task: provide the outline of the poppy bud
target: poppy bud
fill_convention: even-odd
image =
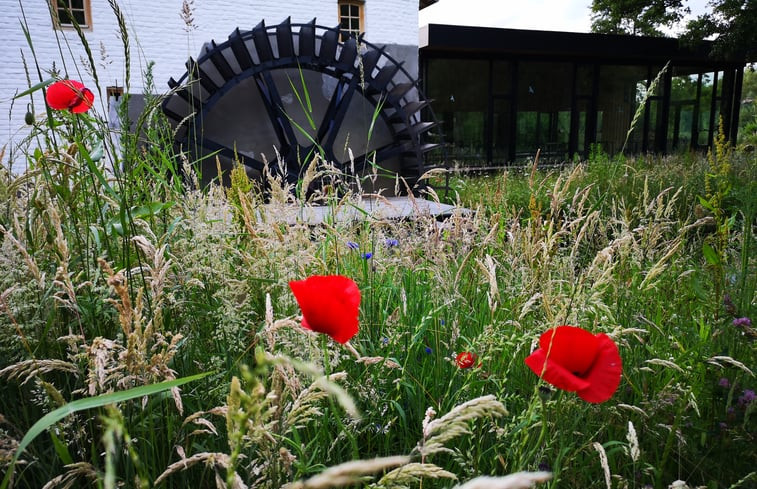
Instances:
[[[24,120],[27,125],[33,125],[35,121],[34,113],[29,110],[27,110]]]

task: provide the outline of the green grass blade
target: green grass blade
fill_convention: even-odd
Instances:
[[[122,402],[133,399],[156,394],[205,377],[213,372],[207,372],[164,382],[132,388],[127,390],[77,400],[69,403],[47,414],[38,420],[29,430],[23,438],[14,454],[9,467],[1,484],[0,489],[6,489],[14,470],[16,461],[24,450],[37,436],[46,431],[53,425],[67,416],[76,412],[104,406],[104,405]]]
[[[56,80],[54,78],[50,78],[34,85],[28,89],[14,96],[13,99],[17,99],[25,96],[35,92],[47,86]]]

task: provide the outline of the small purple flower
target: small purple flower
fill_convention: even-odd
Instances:
[[[363,259],[367,260],[372,258],[373,254],[372,252],[365,252],[367,253],[363,253],[362,256]]]
[[[720,422],[719,424],[719,428],[724,431],[727,430],[728,426],[729,425],[725,422]]]
[[[757,397],[754,390],[747,389],[743,391],[743,395],[739,397],[738,402],[741,405],[747,406],[754,401]]]
[[[725,388],[729,388],[730,387],[730,383],[729,379],[723,377],[719,379],[718,384],[721,387]]]
[[[445,325],[445,321],[444,319],[440,319],[440,325],[443,326]]]
[[[358,250],[359,248],[359,244],[356,242],[351,241],[347,241],[346,246],[347,244],[347,247],[353,250]]]
[[[732,324],[737,327],[750,327],[752,323],[750,318],[746,317],[742,317],[734,319]]]
[[[385,244],[387,248],[390,248],[397,247],[399,244],[398,240],[393,238],[388,238],[385,240]]]
[[[382,344],[386,346],[389,342],[389,338],[387,337],[383,337],[381,340]]]
[[[425,349],[425,353],[430,355],[431,354],[433,353],[433,349],[430,347],[426,346]]]

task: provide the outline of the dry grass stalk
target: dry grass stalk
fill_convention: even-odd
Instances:
[[[428,463],[408,463],[397,468],[389,472],[378,481],[374,486],[386,489],[398,488],[406,488],[419,483],[424,479],[446,479],[457,480],[457,476],[454,474],[441,468],[434,464]]]
[[[11,232],[7,230],[0,224],[0,235],[4,235],[18,251],[23,258],[31,274],[34,278],[40,289],[44,289],[44,276],[41,272],[36,262],[29,254],[25,247]]]
[[[283,486],[283,489],[327,489],[354,485],[363,482],[365,476],[374,474],[385,470],[391,468],[403,465],[408,463],[410,458],[402,456],[393,456],[391,457],[378,458],[367,460],[360,460],[347,462],[336,466],[330,467],[319,474],[304,481],[297,481]]]
[[[748,368],[745,364],[728,356],[714,356],[707,360],[707,363],[713,364],[723,368],[723,366],[720,362],[726,363],[730,365],[740,369],[745,372],[752,377],[754,377],[753,371]]]
[[[552,477],[551,473],[547,472],[519,472],[502,477],[490,477],[486,476],[478,477],[461,485],[454,489],[527,489],[532,487],[536,483],[549,481]]]
[[[471,433],[468,424],[472,420],[488,416],[499,417],[508,414],[503,404],[495,399],[494,395],[487,395],[470,400],[457,406],[440,418],[427,422],[424,419],[423,439],[417,448],[423,458],[434,453],[450,450],[444,446],[448,441],[462,435],[467,435]],[[429,412],[427,410],[427,419]]]
[[[214,469],[217,475],[219,469],[227,470],[231,460],[229,455],[223,453],[213,452],[202,452],[186,458],[182,457],[182,459],[169,465],[163,473],[154,481],[154,486],[158,485],[171,475],[188,469],[197,464],[203,464]],[[237,473],[234,478],[235,482],[232,487],[241,489],[246,487]],[[225,482],[223,486],[226,487]]]
[[[26,384],[31,379],[43,374],[55,371],[72,373],[78,376],[79,371],[77,366],[71,363],[62,360],[50,359],[32,359],[22,361],[4,368],[0,372],[0,377],[5,377],[9,380],[19,379],[24,378],[20,385]]]
[[[607,489],[612,489],[611,476],[611,472],[609,466],[607,455],[603,446],[599,442],[594,442],[592,445],[599,455],[600,461],[603,471],[606,485]]]
[[[634,462],[638,461],[640,456],[640,452],[639,443],[636,431],[632,421],[628,421],[628,429],[627,438],[629,445],[629,454],[631,458]]]
[[[95,467],[85,461],[76,463],[65,465],[66,472],[52,479],[45,484],[41,489],[68,489],[74,486],[82,478],[88,481],[88,483],[93,485],[98,481],[99,475]]]
[[[645,363],[653,365],[663,366],[664,367],[673,369],[682,373],[686,372],[682,368],[673,362],[668,360],[660,359],[650,359],[645,361]]]
[[[128,280],[123,271],[115,272],[104,259],[97,260],[107,276],[107,281],[119,299],[108,299],[118,310],[119,323],[126,339],[126,347],[115,341],[97,337],[88,350],[90,361],[90,392],[105,389],[107,384],[121,388],[127,388],[136,385],[145,385],[162,380],[172,380],[176,378],[176,372],[168,366],[177,352],[182,335],[168,332],[161,332],[162,326],[161,302],[165,279],[171,260],[164,260],[165,246],[157,250],[143,237],[139,237],[134,241],[152,261],[147,279],[154,298],[153,306],[154,310],[153,317],[145,323],[143,315],[143,305],[144,289],[138,289],[136,299],[133,303],[129,293]],[[175,387],[170,390],[178,411],[184,411],[179,388]],[[117,361],[113,361],[113,353],[118,353]],[[144,397],[143,404],[148,400]]]

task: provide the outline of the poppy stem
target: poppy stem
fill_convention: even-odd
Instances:
[[[541,447],[543,442],[546,437],[547,430],[548,426],[548,412],[545,399],[540,396],[541,410],[541,429],[538,440],[537,439],[536,447]]]

